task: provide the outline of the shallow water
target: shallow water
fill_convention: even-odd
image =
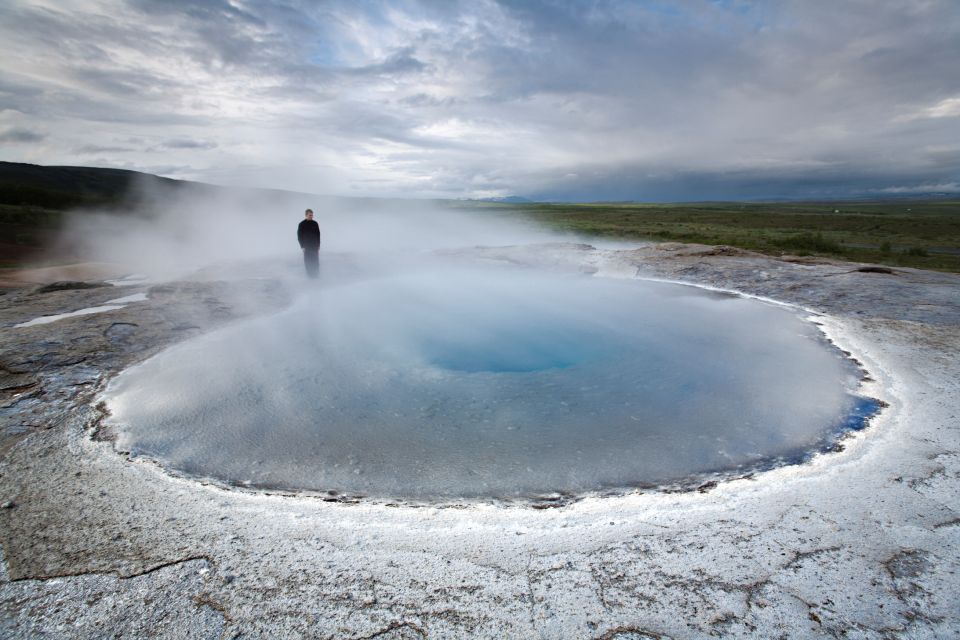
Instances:
[[[710,472],[751,468],[820,448],[854,424],[864,404],[855,397],[857,370],[816,329],[789,310],[757,301],[671,284],[556,275],[511,269],[458,270],[446,266],[324,287],[302,296],[292,308],[184,342],[119,375],[105,393],[121,449],[155,458],[176,470],[244,485],[339,492],[402,499],[532,495],[648,485]]]
[[[122,309],[129,303],[145,301],[148,296],[144,293],[140,293],[106,301],[103,305],[95,307],[84,308],[79,310],[55,315],[43,316],[24,322],[14,325],[15,328],[28,327],[39,325],[52,323],[67,318],[102,313]]]

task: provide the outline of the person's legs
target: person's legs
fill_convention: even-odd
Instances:
[[[307,276],[311,278],[317,278],[319,271],[319,254],[318,250],[306,248],[304,251],[304,263]]]

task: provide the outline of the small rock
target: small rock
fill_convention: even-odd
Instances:
[[[717,487],[718,485],[717,481],[710,480],[697,487],[697,491],[701,493],[705,493]]]
[[[15,508],[16,504],[13,500],[8,500],[0,504],[0,508],[5,509],[10,509]]]

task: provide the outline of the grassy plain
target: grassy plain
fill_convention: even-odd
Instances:
[[[582,236],[729,245],[770,254],[818,255],[854,261],[960,272],[960,200],[888,200],[872,202],[714,202],[669,204],[619,203],[491,204],[487,206],[531,218],[559,230],[574,232]]]

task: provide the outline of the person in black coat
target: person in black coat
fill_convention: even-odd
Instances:
[[[298,227],[297,234],[298,241],[303,253],[305,270],[308,277],[313,278],[317,278],[319,271],[319,250],[321,242],[321,235],[318,223],[314,219],[314,212],[310,209],[305,210],[305,219],[300,222]]]

